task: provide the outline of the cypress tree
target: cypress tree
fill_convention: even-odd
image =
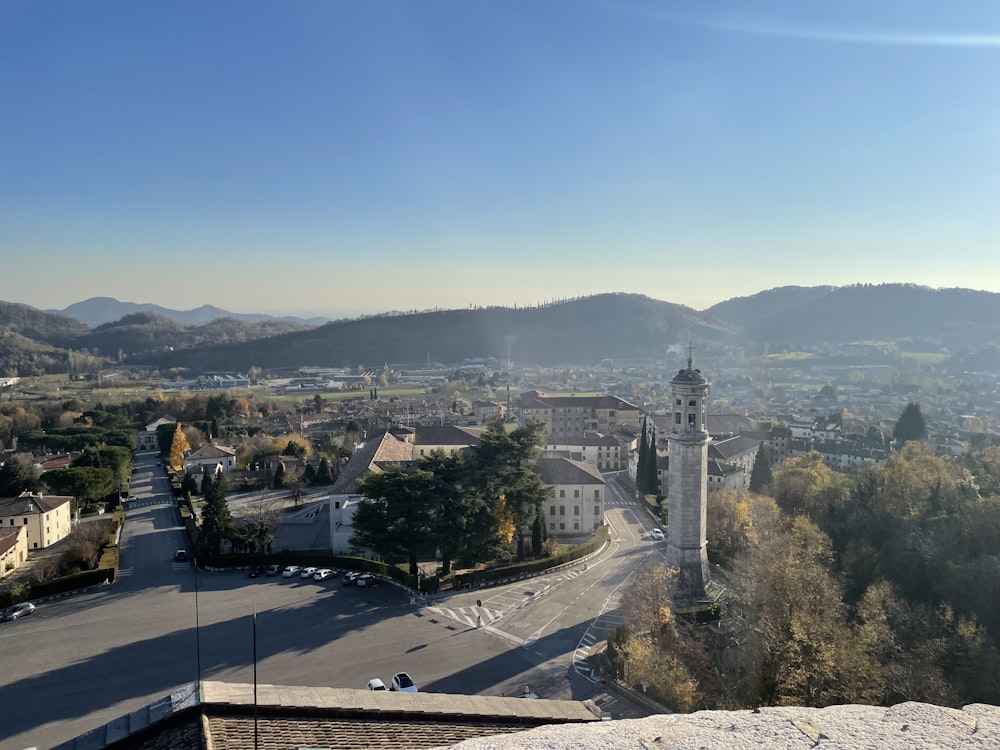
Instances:
[[[655,426],[652,428],[650,438],[648,443],[647,456],[645,464],[646,474],[645,485],[647,489],[647,494],[653,494],[659,496],[659,487],[657,466],[656,435]]]
[[[639,495],[646,495],[646,463],[648,459],[647,426],[647,419],[644,415],[641,431],[641,435],[638,450],[638,458],[636,474],[636,484]]]
[[[750,492],[763,493],[772,480],[772,473],[769,452],[766,446],[761,442],[752,468],[749,485]]]

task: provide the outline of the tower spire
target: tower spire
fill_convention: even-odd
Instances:
[[[689,342],[688,349],[687,369],[691,370],[693,366],[693,352],[694,348],[693,343]]]

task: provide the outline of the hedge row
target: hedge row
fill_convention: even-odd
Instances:
[[[600,549],[606,543],[608,536],[608,526],[601,526],[587,542],[567,549],[553,556],[508,566],[472,571],[455,575],[453,579],[455,588],[462,588],[512,577],[520,577],[539,572],[568,563],[586,556]]]

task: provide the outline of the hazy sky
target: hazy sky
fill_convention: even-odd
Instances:
[[[525,304],[610,291],[635,292],[699,308],[776,286],[895,281],[1000,291],[1000,3],[995,0],[678,1],[658,0],[358,0],[193,1],[1,0],[0,16],[0,299],[55,309],[96,295],[185,309],[209,302],[234,311],[332,315],[482,304]]]

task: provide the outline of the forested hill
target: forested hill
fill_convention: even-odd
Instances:
[[[804,294],[800,300],[769,311],[767,295],[756,295],[760,304],[743,310],[744,322],[742,333],[747,340],[808,346],[840,342],[918,340],[934,341],[950,348],[1000,342],[1000,294],[962,289],[938,289],[906,284],[862,285],[833,288],[815,296]]]
[[[310,330],[240,344],[175,351],[148,358],[149,363],[161,367],[189,367],[197,370],[222,368],[244,370],[252,366],[271,368],[313,365],[354,367],[362,363],[415,363],[427,361],[453,362],[476,357],[506,358],[542,364],[596,362],[606,358],[662,356],[669,347],[691,340],[723,342],[734,333],[732,329],[686,307],[631,294],[606,294],[530,308],[483,308],[380,316],[332,323]]]
[[[50,342],[55,339],[71,337],[86,332],[88,327],[76,320],[62,315],[44,312],[24,304],[4,302],[0,301],[0,330],[40,342]]]

